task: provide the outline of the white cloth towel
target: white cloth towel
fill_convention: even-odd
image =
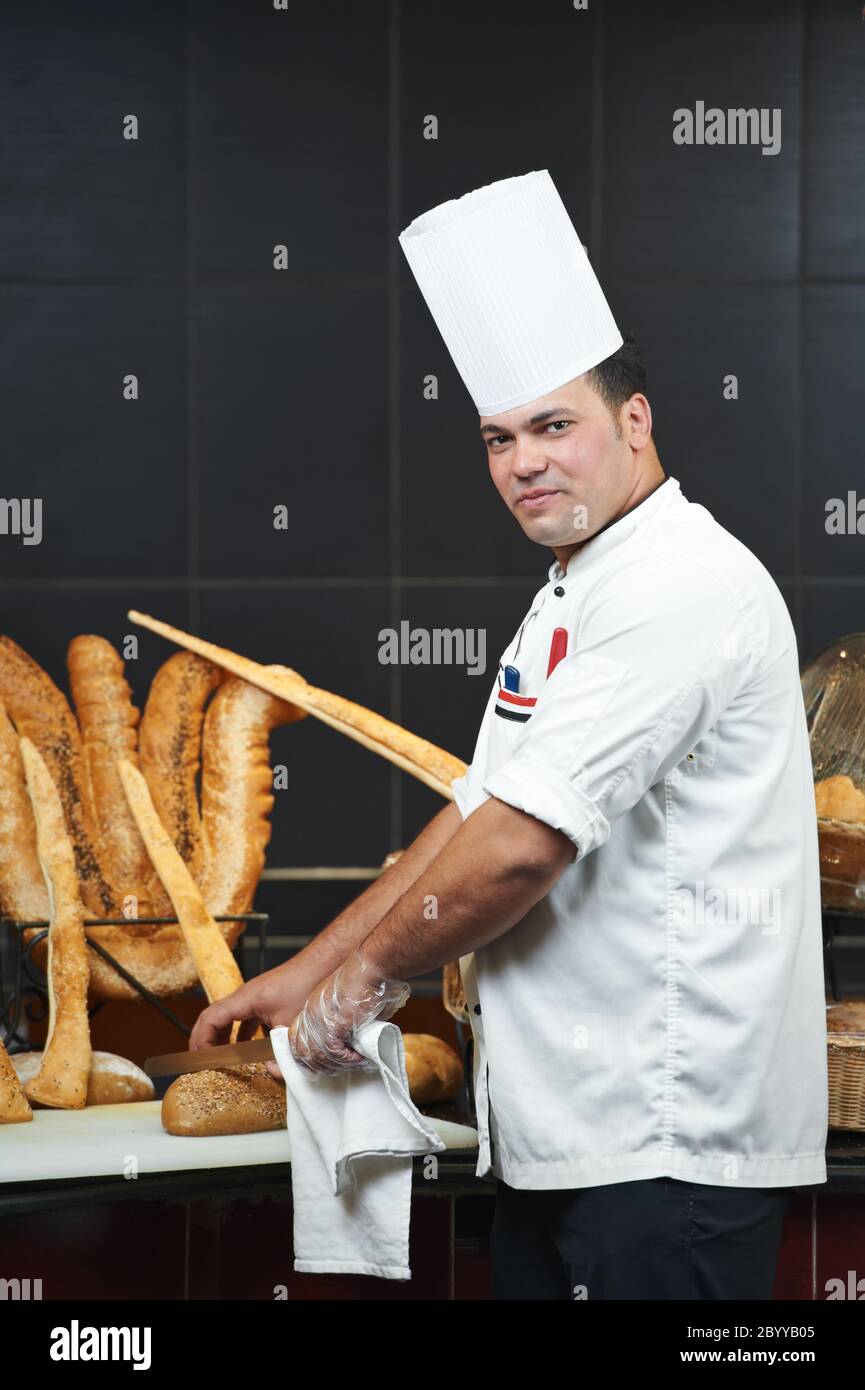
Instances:
[[[332,1076],[313,1073],[297,1064],[291,1054],[286,1026],[274,1028],[269,1036],[287,1088],[288,1130],[291,1150],[295,1268],[297,1272],[362,1274],[393,1279],[410,1279],[409,1236],[413,1155],[441,1151],[447,1146],[410,1100],[402,1034],[394,1023],[374,1021],[361,1027],[352,1043],[357,1051],[377,1064],[375,1073],[349,1069]]]

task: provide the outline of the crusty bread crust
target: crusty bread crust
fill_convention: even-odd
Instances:
[[[283,666],[263,666],[240,655],[191,635],[136,610],[130,610],[128,615],[131,620],[218,664],[235,675],[282,699],[296,704],[309,713],[410,773],[448,799],[453,799],[450,789],[450,782],[466,771],[466,765],[444,750],[413,734],[387,719],[349,700],[309,685],[299,674]]]
[[[32,1111],[17,1074],[1,1039],[0,1041],[0,1124],[9,1124],[25,1122],[32,1120]]]
[[[182,1074],[170,1085],[163,1099],[161,1115],[164,1128],[171,1134],[188,1137],[203,1137],[261,1132],[286,1127],[286,1095],[284,1083],[271,1076],[263,1064],[251,1064],[216,1070]]]
[[[26,782],[18,736],[0,702],[0,913],[17,921],[42,921],[48,919],[49,905],[48,893],[37,852],[35,820]]]
[[[462,1082],[463,1070],[460,1058],[455,1049],[436,1036],[416,1033],[403,1033],[407,1073],[411,1098],[416,1103],[430,1103],[448,1100],[456,1096]]]
[[[92,1051],[86,1102],[87,1106],[145,1101],[153,1100],[155,1094],[152,1081],[136,1064],[118,1055],[102,1051]],[[42,1056],[40,1052],[16,1053],[10,1060],[19,1081],[26,1082],[35,1076],[40,1066]]]
[[[841,774],[822,779],[815,784],[815,803],[818,817],[859,825],[865,823],[865,794],[847,774]]]
[[[19,734],[30,739],[43,758],[60,797],[66,829],[72,842],[82,897],[89,911],[96,916],[112,915],[115,907],[112,891],[98,852],[92,809],[89,799],[80,735],[77,723],[65,697],[43,669],[7,636],[0,636],[0,697]]]
[[[160,667],[152,682],[141,723],[139,743],[140,766],[149,787],[157,813],[193,877],[198,880],[201,874],[203,849],[197,787],[200,763],[202,731],[207,701],[223,679],[224,673],[214,664],[188,652],[176,652]]]
[[[84,1108],[86,1101],[91,1052],[87,1005],[88,969],[83,907],[79,894],[75,855],[66,829],[60,797],[43,758],[28,737],[20,738],[21,753],[35,818],[38,854],[49,892],[50,906],[48,957],[49,1026],[40,1070],[36,1078],[24,1087],[28,1099],[59,1108]]]
[[[80,728],[89,793],[106,872],[112,885],[116,902],[124,905],[124,916],[149,916],[154,914],[146,882],[153,875],[150,861],[127,802],[116,766],[116,759],[123,756],[138,766],[137,741],[138,711],[132,702],[130,688],[124,677],[124,662],[112,645],[102,637],[88,634],[75,637],[68,647],[67,663],[73,698]],[[130,923],[130,934],[146,933],[152,928],[138,928]]]
[[[217,916],[250,910],[264,864],[265,850],[271,835],[270,815],[274,802],[269,756],[269,735],[273,728],[305,718],[305,712],[235,677],[228,677],[216,692],[206,714],[203,744],[202,789],[202,835],[204,847],[204,866],[199,882],[207,909]]]
[[[144,775],[127,760],[119,760],[118,767],[128,801],[152,862],[171,900],[187,946],[202,986],[211,1002],[233,992],[243,983],[241,972],[216,924],[206,907],[200,891],[157,814]]]

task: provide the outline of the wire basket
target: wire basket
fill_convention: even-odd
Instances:
[[[829,1094],[829,1128],[839,1130],[865,1131],[865,1000],[852,1000],[827,1005],[827,1035]]]

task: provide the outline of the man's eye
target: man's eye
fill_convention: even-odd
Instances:
[[[508,436],[501,436],[493,437],[490,441],[491,444],[496,444],[501,441],[506,439]]]
[[[553,428],[554,426],[561,425],[566,426],[571,422],[567,420],[559,420],[561,421],[551,422],[546,428]]]

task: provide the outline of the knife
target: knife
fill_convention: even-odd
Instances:
[[[261,1062],[275,1059],[272,1043],[269,1038],[213,1046],[197,1051],[186,1051],[149,1058],[145,1061],[143,1069],[148,1076],[155,1077],[222,1068],[254,1062]]]

